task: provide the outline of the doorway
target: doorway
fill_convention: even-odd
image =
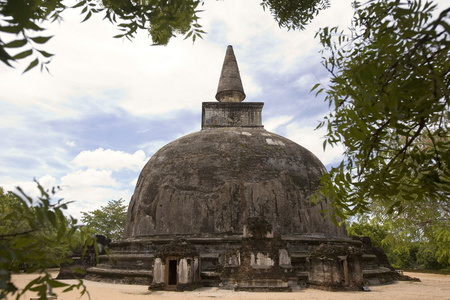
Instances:
[[[177,283],[177,260],[169,260],[168,263],[168,280],[167,285],[176,285]]]

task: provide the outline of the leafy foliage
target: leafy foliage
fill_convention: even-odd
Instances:
[[[38,292],[39,297],[45,298],[48,293],[50,286],[54,288],[59,287],[66,288],[62,291],[68,291],[76,288],[81,290],[82,295],[85,291],[82,281],[72,285],[60,282],[52,278],[46,269],[71,260],[67,257],[71,250],[83,241],[93,245],[94,239],[80,232],[76,219],[66,218],[63,213],[68,203],[61,200],[53,202],[50,197],[55,194],[56,190],[46,191],[38,183],[38,188],[41,194],[36,200],[29,197],[18,187],[19,193],[15,194],[10,192],[6,193],[0,187],[0,299],[4,298],[9,294],[17,294],[17,299],[27,291]],[[24,289],[19,290],[11,280],[11,274],[18,273],[22,270],[28,273],[39,272],[39,276],[27,284]]]
[[[196,0],[130,0],[126,1],[120,0],[104,0],[100,1],[88,0],[83,0],[73,7],[82,7],[82,12],[85,16],[83,22],[89,19],[93,13],[105,12],[105,19],[109,20],[112,24],[116,24],[121,32],[116,38],[133,38],[138,29],[147,30],[152,38],[154,45],[164,45],[168,44],[169,40],[177,34],[181,34],[188,38],[192,36],[193,42],[204,33],[198,23],[199,18],[197,15],[200,11],[197,7],[204,1]]]
[[[386,239],[389,234],[389,230],[387,226],[375,221],[375,219],[370,219],[362,217],[356,222],[347,222],[346,226],[348,235],[351,236],[367,236],[371,239],[373,246],[382,247],[386,252]]]
[[[303,30],[307,24],[309,24],[315,16],[317,16],[320,11],[330,7],[330,0],[262,0],[261,5],[264,10],[269,10],[274,17],[279,26],[291,30],[299,29]]]
[[[96,210],[88,212],[82,212],[82,216],[81,220],[85,223],[87,228],[91,230],[97,234],[103,235],[110,239],[114,241],[122,238],[125,222],[127,210],[127,207],[123,204],[124,200],[121,199],[117,200],[113,200],[109,201],[107,205]]]
[[[61,19],[60,14],[65,7],[60,0],[51,0],[47,1],[39,0],[2,0],[0,3],[0,14],[2,17],[0,24],[0,33],[5,36],[15,36],[9,41],[5,41],[0,35],[0,60],[9,66],[13,66],[9,62],[23,59],[32,56],[34,59],[23,72],[25,72],[35,67],[41,60],[41,68],[45,67],[50,61],[53,55],[41,49],[41,45],[47,42],[52,36],[39,36],[45,29],[39,25],[41,21],[55,21]]]
[[[426,223],[420,223],[417,218],[410,216],[404,215],[400,218],[370,217],[360,215],[357,221],[347,222],[347,229],[349,236],[355,235],[360,236],[367,236],[371,238],[373,245],[383,248],[387,255],[391,264],[397,268],[436,270],[446,269],[450,268],[448,240],[443,240],[440,236],[441,232],[437,229],[436,222],[440,222],[443,220],[432,220],[432,214]]]
[[[336,27],[322,29],[317,34],[323,46],[323,63],[332,76],[329,86],[321,89],[318,83],[314,88],[320,93],[326,88],[326,98],[332,111],[319,126],[327,126],[327,132],[324,146],[343,144],[345,148],[345,159],[322,180],[323,188],[319,193],[333,199],[338,212],[341,216],[367,212],[371,209],[379,209],[384,213],[401,215],[405,209],[412,215],[417,207],[435,205],[448,208],[450,196],[450,137],[449,133],[450,77],[450,27],[449,23],[450,7],[436,14],[436,6],[432,2],[379,0],[370,1],[363,5],[356,1],[353,25],[349,32],[341,31]]]
[[[401,243],[404,245],[414,242],[419,244],[417,258],[421,258],[425,259],[419,263],[427,266],[427,268],[439,268],[436,266],[450,266],[450,245],[448,237],[450,236],[450,212],[448,204],[433,200],[430,200],[425,203],[422,203],[420,208],[412,205],[407,207],[401,212],[397,211],[390,215],[378,213],[378,219],[383,221],[389,226],[392,237],[390,242]],[[429,260],[432,256],[433,260]]]
[[[11,62],[32,58],[24,73],[39,65],[43,69],[49,70],[47,66],[54,54],[47,52],[41,47],[53,37],[43,35],[45,23],[63,20],[61,14],[67,9],[74,9],[81,10],[84,22],[91,18],[94,14],[101,14],[114,25],[116,25],[120,32],[115,38],[123,38],[132,39],[139,30],[147,31],[151,37],[154,45],[165,45],[177,34],[185,35],[185,39],[191,37],[193,41],[201,37],[204,32],[198,22],[199,5],[204,0],[78,0],[74,6],[66,6],[62,0],[0,0],[0,14],[1,18],[0,27],[0,61],[11,67]]]

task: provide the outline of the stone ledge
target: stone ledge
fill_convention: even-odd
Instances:
[[[377,259],[377,256],[373,254],[363,254],[362,257],[362,259],[368,259],[366,260],[373,259]]]
[[[147,253],[149,254],[140,254],[142,253],[136,254],[131,253],[125,254],[115,253],[111,255],[110,256],[112,260],[117,259],[125,260],[138,259],[145,259],[154,258],[155,255],[153,254]],[[100,256],[103,258],[109,258],[108,256],[104,255]]]
[[[87,273],[95,274],[99,275],[103,275],[124,276],[136,276],[141,277],[152,276],[153,271],[143,270],[134,270],[114,269],[103,269],[95,267],[94,267],[87,269]]]
[[[303,242],[320,243],[326,240],[328,244],[329,243],[343,243],[355,245],[362,245],[361,241],[355,240],[345,237],[333,236],[318,234],[307,234],[303,235],[283,235],[281,236],[282,240],[294,242]]]
[[[303,259],[308,257],[308,253],[307,252],[299,253],[294,253],[296,252],[293,253],[290,255],[291,259]]]
[[[201,276],[210,277],[220,277],[220,273],[219,272],[209,271],[203,271],[202,273],[201,271]]]
[[[363,273],[363,275],[377,275],[390,273],[393,271],[389,269],[390,268],[381,267],[377,269],[366,269],[362,271]]]

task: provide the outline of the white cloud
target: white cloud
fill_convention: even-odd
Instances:
[[[79,167],[85,167],[97,169],[106,169],[115,171],[119,171],[123,169],[128,169],[138,171],[144,166],[147,160],[146,156],[143,150],[139,150],[132,154],[126,153],[122,151],[117,151],[109,149],[99,148],[93,151],[85,150],[78,154],[72,161],[73,164]]]
[[[324,153],[323,146],[323,137],[325,134],[325,129],[323,128],[316,130],[315,131],[315,127],[308,126],[306,122],[293,122],[286,127],[287,131],[287,138],[291,139],[300,145],[304,147],[316,155],[321,161],[325,165],[331,164],[335,164],[341,161],[343,157],[344,148],[341,146],[336,146],[332,149],[329,145]]]
[[[66,202],[70,202],[67,210],[67,214],[79,219],[81,218],[81,210],[85,212],[94,210],[106,205],[109,200],[123,198],[127,205],[133,192],[128,188],[121,188],[111,177],[111,171],[89,169],[85,171],[78,171],[68,174],[61,178],[61,184],[57,184],[57,179],[49,175],[45,175],[37,180],[45,190],[50,190],[54,187],[61,186],[60,190],[56,189],[56,194],[51,198],[55,201],[63,198]],[[13,179],[3,177],[1,181],[5,190],[12,191],[20,194],[16,188],[20,187],[25,194],[33,199],[37,199],[41,195],[34,181],[14,181]]]
[[[125,200],[125,204],[127,205],[131,197],[131,191],[128,189],[118,189],[109,187],[89,186],[84,186],[75,188],[63,187],[62,191],[58,193],[58,197],[63,198],[67,201],[73,201],[68,206],[67,214],[79,219],[81,218],[81,212],[86,212],[94,210],[106,205],[108,201],[115,199],[116,200],[121,198]]]
[[[309,74],[302,75],[301,77],[296,80],[295,84],[299,89],[312,88],[314,85],[315,84],[322,81],[319,79],[313,74],[309,73]]]
[[[136,187],[138,179],[138,177],[135,178],[135,179],[130,182],[130,185],[134,187]]]
[[[73,173],[69,173],[61,178],[61,186],[64,188],[68,187],[71,188],[78,188],[94,186],[116,186],[117,183],[111,176],[112,171],[108,170],[100,170],[88,169],[84,171],[80,170]]]
[[[171,141],[165,140],[155,140],[147,142],[146,142],[140,145],[139,144],[139,148],[142,148],[146,150],[146,152],[152,155],[155,153],[164,146],[170,142]]]
[[[81,211],[87,212],[98,209],[102,206],[106,205],[109,200],[122,198],[128,201],[130,197],[130,189],[124,189],[111,177],[112,171],[108,170],[100,170],[88,169],[84,171],[80,170],[73,173],[69,173],[61,178],[61,186],[62,190],[56,195],[60,198],[63,198],[67,201],[74,201],[68,205],[68,214],[78,219],[81,219]]]
[[[37,183],[34,181],[15,181],[10,178],[2,178],[3,188],[8,191],[11,191],[19,195],[21,194],[17,189],[18,187],[22,190],[25,195],[35,199],[41,196],[41,193],[37,187]],[[52,188],[57,186],[55,178],[50,175],[45,175],[35,180],[43,187],[45,191],[49,190],[49,192]]]
[[[282,125],[289,123],[289,121],[291,121],[293,117],[291,116],[281,116],[277,117],[269,118],[268,120],[264,122],[264,126],[267,130],[272,132],[276,131],[276,128]]]

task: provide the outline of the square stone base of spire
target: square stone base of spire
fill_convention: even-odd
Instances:
[[[263,128],[261,114],[264,103],[260,102],[235,103],[227,102],[202,102],[202,129],[222,127],[256,127]]]

